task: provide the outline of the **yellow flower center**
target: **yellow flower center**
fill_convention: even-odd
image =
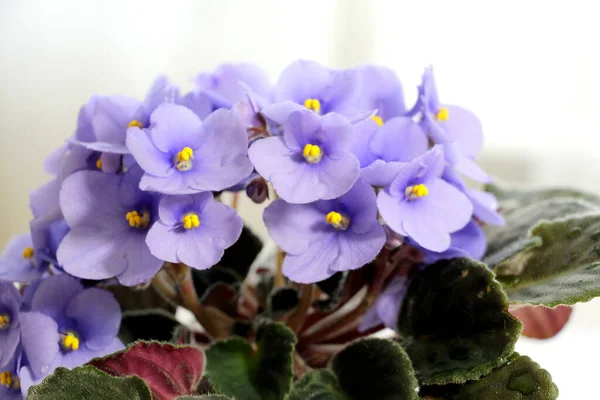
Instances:
[[[71,331],[67,331],[66,333],[61,335],[61,341],[60,345],[64,351],[75,351],[79,349],[80,345],[80,340],[77,334],[76,333]]]
[[[6,329],[10,326],[11,320],[11,319],[10,315],[6,313],[2,313],[1,315],[0,313],[0,330],[5,329]]]
[[[174,162],[176,168],[180,171],[186,171],[192,169],[192,161],[194,158],[194,151],[189,147],[184,147],[181,151],[177,153]]]
[[[405,190],[405,197],[410,200],[413,200],[419,198],[424,197],[428,195],[428,189],[425,184],[416,184],[418,185],[414,185],[408,186]]]
[[[200,221],[197,214],[193,213],[189,213],[185,215],[184,215],[182,219],[183,228],[188,229],[196,228],[200,225]]]
[[[20,389],[20,381],[18,377],[13,375],[11,372],[7,371],[3,372],[0,372],[0,385],[16,390]]]
[[[139,212],[134,210],[135,211],[128,212],[125,216],[129,224],[132,228],[142,229],[146,229],[148,227],[150,220],[150,213],[147,211],[142,211],[141,216]]]
[[[143,125],[137,120],[133,120],[128,124],[127,128],[135,127],[142,128],[143,128]]]
[[[447,121],[449,118],[449,111],[446,107],[442,107],[440,108],[439,108],[435,116],[436,121],[441,122]]]
[[[96,165],[96,167],[100,170],[102,170],[103,164],[102,159],[100,158],[98,158],[95,165]]]
[[[310,144],[306,144],[303,149],[303,155],[307,162],[312,163],[310,164],[318,163],[321,159],[323,154],[321,148],[317,145]]]
[[[304,106],[310,110],[311,110],[317,113],[320,113],[321,109],[321,104],[319,100],[317,99],[309,98],[304,101]]]
[[[25,259],[31,259],[34,255],[34,249],[31,247],[26,247],[23,251],[23,253],[22,254]]]
[[[330,211],[325,218],[326,222],[331,225],[336,229],[340,230],[344,230],[348,228],[350,224],[350,219],[346,216],[338,212]]]
[[[378,126],[383,126],[384,124],[383,119],[380,117],[376,115],[374,115],[370,117],[372,120],[376,122]]]

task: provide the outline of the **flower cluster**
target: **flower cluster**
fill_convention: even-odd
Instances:
[[[75,132],[62,147],[51,154],[43,164],[54,179],[31,194],[30,204],[33,215],[29,234],[15,238],[7,246],[0,261],[0,281],[4,281],[0,307],[0,365],[3,390],[31,385],[58,365],[71,367],[119,347],[115,339],[120,311],[114,299],[102,289],[84,288],[78,279],[117,282],[128,287],[148,283],[165,263],[182,264],[202,271],[218,263],[226,249],[238,241],[244,225],[236,210],[218,201],[221,191],[245,191],[254,202],[264,202],[271,187],[277,198],[264,210],[264,221],[272,240],[285,252],[282,273],[293,282],[312,283],[325,280],[337,272],[357,269],[372,261],[385,246],[410,245],[422,252],[428,262],[458,254],[481,259],[486,245],[481,223],[502,224],[494,196],[466,186],[462,176],[487,184],[491,178],[474,162],[483,145],[480,121],[466,109],[440,102],[431,67],[424,72],[414,106],[406,108],[402,87],[395,73],[384,67],[362,66],[346,70],[332,70],[310,61],[296,61],[287,67],[273,86],[262,70],[252,65],[223,65],[212,73],[197,76],[193,91],[183,95],[166,77],[157,78],[143,101],[120,95],[92,96],[79,112]],[[382,300],[397,299],[403,291],[403,279],[397,279]],[[378,304],[371,319],[390,320],[392,306]],[[23,299],[11,282],[30,283]]]

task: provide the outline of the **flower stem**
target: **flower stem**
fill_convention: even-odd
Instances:
[[[285,279],[283,275],[282,269],[282,265],[285,257],[285,252],[280,248],[278,248],[276,255],[276,269],[274,279],[274,287],[281,287],[285,286]]]

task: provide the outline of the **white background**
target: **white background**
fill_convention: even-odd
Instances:
[[[0,182],[2,189],[0,199],[0,246],[11,236],[26,230],[30,216],[27,203],[28,192],[45,181],[41,160],[73,132],[77,110],[92,93],[122,93],[141,98],[157,73],[164,73],[187,90],[192,76],[226,61],[247,61],[261,64],[274,79],[285,65],[298,58],[314,59],[333,67],[346,67],[367,62],[383,64],[397,70],[404,84],[408,103],[412,101],[423,66],[434,64],[443,102],[463,105],[477,113],[484,123],[487,143],[481,162],[498,177],[539,185],[562,184],[600,192],[598,150],[600,142],[600,64],[598,57],[600,32],[595,1],[389,1],[280,1],[53,1],[0,0]],[[596,398],[595,361],[600,355],[600,345],[594,340],[600,331],[600,302],[578,305],[571,325],[558,338],[544,343],[521,341],[518,349],[532,356],[552,373],[561,390],[561,399]],[[260,209],[245,206],[243,211],[261,233]]]

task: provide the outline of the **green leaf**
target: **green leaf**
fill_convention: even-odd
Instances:
[[[264,322],[259,325],[256,335],[256,344],[255,348],[246,340],[236,337],[215,343],[206,350],[207,362],[206,375],[217,392],[242,400],[282,400],[290,390],[293,376],[292,363],[292,354],[296,341],[294,333],[283,324],[268,322]]]
[[[85,366],[69,370],[60,366],[40,384],[29,388],[27,400],[65,400],[84,399],[107,400],[152,400],[151,392],[145,382],[137,376],[119,377],[113,377],[91,366]]]
[[[426,394],[436,399],[465,400],[524,400],[554,400],[558,398],[559,392],[549,373],[528,357],[514,353],[509,362],[505,365],[493,371],[488,375],[477,381],[467,383],[462,386],[438,387],[422,388],[422,394]]]
[[[401,342],[411,359],[418,378],[424,385],[442,385],[452,383],[462,383],[468,380],[475,380],[487,374],[494,368],[505,363],[514,350],[514,344],[519,336],[521,326],[520,322],[509,314],[507,299],[499,283],[495,281],[493,273],[483,264],[464,258],[457,258],[450,260],[441,260],[416,273],[409,283],[399,316],[398,328],[401,336]]]
[[[578,302],[588,301],[600,295],[600,212],[547,222],[541,222],[531,230],[530,236],[538,239],[537,243],[528,247],[516,255],[498,263],[494,269],[498,280],[502,282],[511,301],[515,303],[524,303],[554,307],[562,304],[571,305]]]
[[[354,342],[338,353],[332,362],[332,368],[338,379],[341,389],[353,400],[373,399],[384,400],[413,400],[418,399],[417,392],[418,383],[410,360],[404,350],[397,344],[389,340],[370,338]]]
[[[349,400],[344,394],[340,392],[338,381],[334,373],[327,369],[319,369],[308,372],[296,382],[291,392],[285,400]]]

